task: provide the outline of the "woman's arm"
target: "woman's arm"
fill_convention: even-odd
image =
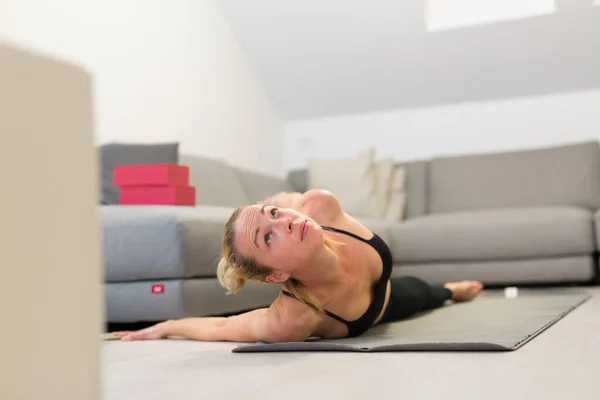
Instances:
[[[182,337],[192,339],[210,341],[214,341],[225,340],[222,338],[218,338],[220,329],[226,320],[226,318],[188,318],[180,320],[171,320],[163,322],[142,330],[131,332],[132,331],[113,332],[113,336],[120,337],[123,341],[152,340],[163,339],[172,336]]]
[[[313,330],[309,324],[285,323],[272,308],[251,311],[240,315],[229,317],[201,318],[190,318],[167,321],[136,332],[117,332],[113,334],[125,341],[163,339],[169,337],[181,337],[194,340],[207,341],[254,342],[258,341],[271,342],[304,341],[309,338]]]

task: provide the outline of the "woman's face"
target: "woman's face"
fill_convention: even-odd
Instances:
[[[247,207],[241,211],[234,225],[235,237],[235,250],[243,256],[252,258],[259,264],[272,268],[275,272],[279,272],[286,279],[294,272],[310,261],[315,251],[324,245],[322,228],[311,218],[293,209],[276,207],[267,205],[254,205]]]

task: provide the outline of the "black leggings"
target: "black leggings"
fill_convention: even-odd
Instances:
[[[380,323],[390,322],[409,317],[416,313],[440,307],[448,300],[452,298],[452,292],[448,289],[441,286],[431,286],[419,278],[411,277],[396,277],[391,279],[391,292],[388,305]]]

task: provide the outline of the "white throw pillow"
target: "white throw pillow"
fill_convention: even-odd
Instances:
[[[385,220],[394,221],[398,221],[404,219],[407,195],[406,194],[406,169],[401,166],[395,166],[390,184],[390,189],[387,207],[384,217]]]
[[[310,189],[325,189],[331,191],[339,200],[345,212],[353,216],[380,217],[378,206],[376,169],[374,161],[375,148],[369,148],[354,156],[332,159],[308,159],[308,183]]]
[[[386,215],[391,195],[391,187],[394,170],[394,163],[392,158],[386,158],[375,162],[376,195],[377,201],[377,217],[382,218]]]
[[[354,156],[332,159],[308,159],[308,179],[309,189],[325,189],[331,191],[339,200],[346,213],[357,217],[368,217],[393,221],[398,221],[404,218],[406,203],[406,171],[404,167],[395,165],[392,157],[375,161],[375,149],[371,147]]]

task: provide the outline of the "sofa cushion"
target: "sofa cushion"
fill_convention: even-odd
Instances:
[[[235,207],[249,204],[249,200],[246,195],[242,186],[232,166],[222,160],[196,155],[180,154],[180,164],[187,165],[190,169],[190,185],[196,187],[196,204],[201,205],[212,205],[228,207]]]
[[[295,169],[297,170],[292,170],[288,172],[288,179],[294,191],[298,192],[303,193],[308,190],[308,171],[305,169]]]
[[[106,282],[139,280],[202,277],[211,277],[216,275],[216,268],[221,252],[222,231],[225,223],[233,212],[233,208],[210,206],[183,207],[177,206],[131,206],[111,205],[101,207],[101,221],[103,240],[103,260],[105,268],[105,278]]]
[[[547,207],[478,211],[431,215],[392,225],[389,229],[391,236],[391,246],[395,262],[428,262],[512,259],[517,258],[538,258],[556,256],[591,254],[595,247],[591,212],[581,207]]]
[[[256,172],[241,168],[233,168],[239,181],[250,204],[255,204],[255,203],[280,192],[290,192],[295,191],[289,181],[285,179]]]
[[[178,279],[143,281],[127,282],[112,282],[105,284],[106,312],[106,321],[114,323],[133,323],[141,321],[160,321],[185,318],[211,316],[240,313],[256,308],[267,307],[275,300],[281,291],[280,285],[250,281],[234,296],[227,295],[225,289],[221,287],[216,278],[201,278],[199,279]],[[152,293],[151,288],[155,283],[164,285],[164,292],[159,296]]]
[[[553,205],[571,205],[594,209],[600,208],[600,147],[596,141],[534,150],[454,157],[436,158],[431,161],[429,173],[429,213],[439,213],[483,209]]]
[[[114,166],[125,165],[156,164],[178,164],[179,143],[175,142],[173,143],[139,144],[127,143],[110,143],[99,146],[100,159],[101,185],[101,204],[119,204],[119,189],[114,186],[113,179]]]
[[[582,255],[558,257],[500,260],[466,261],[453,261],[426,263],[403,263],[394,267],[392,276],[412,276],[420,278],[431,284],[440,284],[463,280],[479,280],[485,285],[551,284],[560,283],[589,282],[594,276],[594,262],[593,257],[589,255]]]
[[[597,210],[594,215],[595,225],[594,223],[595,229],[595,235],[597,248],[600,249],[600,210]]]
[[[334,193],[345,211],[352,215],[376,218],[380,216],[377,198],[377,168],[375,160],[375,147],[370,147],[355,155],[335,158],[309,158],[308,163],[308,183],[309,189],[325,189]]]

